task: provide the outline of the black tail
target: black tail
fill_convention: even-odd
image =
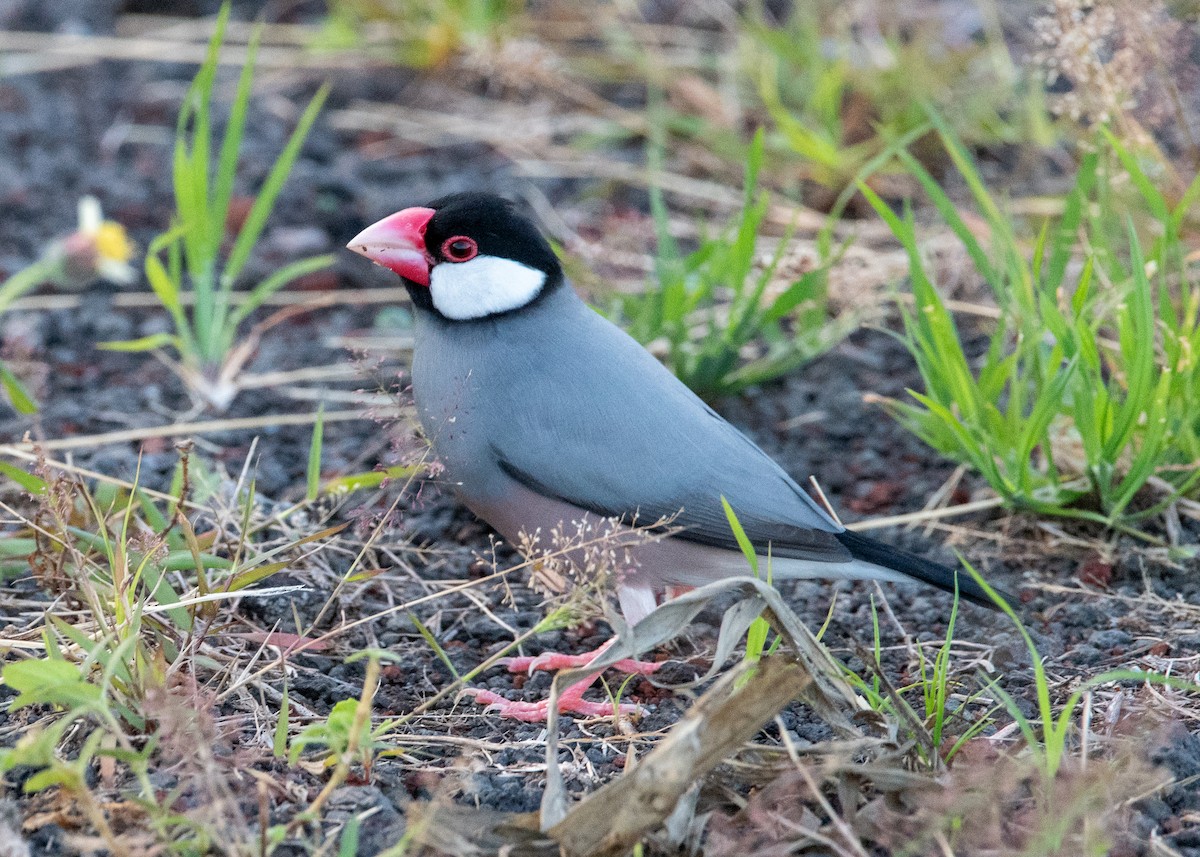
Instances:
[[[999,609],[994,601],[968,573],[953,569],[920,556],[848,530],[836,534],[836,538],[846,547],[854,558],[896,571],[942,590],[953,593],[957,589],[960,597],[975,604],[993,609]],[[997,594],[1012,606],[1017,603],[1012,595],[993,587]]]

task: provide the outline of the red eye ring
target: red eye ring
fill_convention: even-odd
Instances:
[[[478,246],[474,240],[466,236],[458,235],[446,239],[441,246],[441,253],[446,260],[459,263],[468,261],[478,255]]]

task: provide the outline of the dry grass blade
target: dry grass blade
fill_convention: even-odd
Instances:
[[[407,291],[402,287],[388,288],[377,288],[355,289],[348,288],[316,294],[304,291],[289,292],[283,291],[272,294],[262,302],[262,306],[289,306],[298,305],[313,307],[339,304],[350,305],[366,305],[404,303],[408,301]],[[77,294],[45,294],[25,297],[13,302],[9,307],[12,311],[57,310],[79,308],[84,296]],[[153,308],[161,305],[159,300],[152,292],[122,292],[107,298],[113,308]],[[229,297],[231,306],[240,306],[249,298],[248,292],[233,291]],[[184,292],[179,297],[180,305],[188,307],[195,305],[195,295],[190,292]]]
[[[45,451],[80,449],[91,449],[105,444],[123,443],[162,437],[178,437],[239,430],[244,430],[291,425],[311,425],[318,419],[318,412],[299,414],[276,414],[259,417],[221,419],[208,421],[175,423],[167,425],[40,441],[36,443],[36,448]],[[320,415],[325,424],[342,421],[372,419],[360,410],[351,409],[329,412]],[[23,457],[34,449],[35,442],[23,440],[20,444],[0,444],[0,455]]]
[[[865,531],[890,527],[912,525],[962,515],[999,508],[1003,503],[1002,497],[992,497],[956,505],[925,509],[915,512],[870,519],[848,524],[846,528],[855,531]]]
[[[30,66],[23,56],[27,52],[39,59],[43,57],[58,57],[75,62],[104,59],[161,62],[165,59],[180,63],[199,64],[204,61],[207,49],[203,42],[142,38],[131,39],[106,36],[43,33],[23,31],[0,31],[0,53],[4,59],[0,71],[12,74],[43,70],[41,62]],[[364,61],[360,55],[348,53],[312,53],[297,48],[264,45],[259,50],[257,63],[263,69],[332,68],[360,68]],[[222,65],[244,65],[247,54],[247,47],[231,45],[221,50],[217,61]]]
[[[612,781],[582,802],[547,832],[562,845],[565,854],[575,857],[614,857],[625,853],[647,833],[663,824],[685,793],[710,771],[752,737],[786,705],[814,681],[800,665],[783,656],[771,656],[754,666],[744,663],[726,675],[699,699],[665,739],[625,777]],[[748,671],[753,673],[744,687],[735,692],[735,688]]]
[[[149,38],[191,41],[206,41],[211,35],[212,27],[211,20],[206,18],[192,18],[143,13],[125,13],[116,21],[117,35],[123,38]],[[312,42],[316,29],[312,25],[250,22],[232,20],[227,23],[226,34],[230,44],[246,44],[261,25],[261,43],[269,45],[304,47]]]

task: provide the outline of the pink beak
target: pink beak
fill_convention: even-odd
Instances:
[[[430,281],[430,265],[424,238],[426,226],[436,211],[430,208],[414,207],[397,212],[369,226],[352,239],[346,247],[351,250],[419,285],[428,286]]]

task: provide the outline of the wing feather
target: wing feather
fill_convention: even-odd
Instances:
[[[603,516],[646,523],[673,517],[672,526],[683,528],[676,537],[731,550],[739,549],[720,501],[726,497],[751,541],[761,553],[824,562],[848,562],[852,556],[835,536],[843,530],[770,457],[691,392],[636,342],[585,306],[579,323],[591,328],[565,343],[552,333],[544,340],[542,353],[551,357],[535,372],[507,371],[507,399],[516,406],[490,426],[490,448],[503,472],[532,490]]]

